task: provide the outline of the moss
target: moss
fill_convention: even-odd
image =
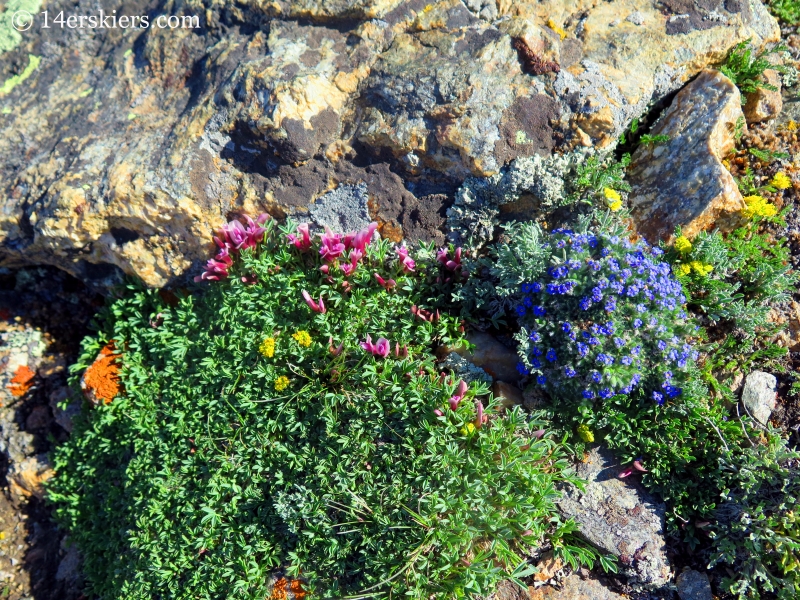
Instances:
[[[20,74],[13,76],[6,80],[0,89],[0,97],[8,94],[18,85],[26,80],[38,66],[41,60],[40,57],[33,55],[29,55],[29,64]]]
[[[13,27],[12,20],[14,15],[19,11],[26,11],[34,16],[38,13],[42,4],[42,0],[9,0],[4,12],[0,16],[0,54],[13,50],[18,47],[22,40],[22,34]]]

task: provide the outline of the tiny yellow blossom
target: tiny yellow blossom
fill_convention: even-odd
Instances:
[[[606,186],[603,191],[605,198],[610,201],[617,201],[621,200],[620,194],[615,190]]]
[[[700,275],[705,276],[709,274],[713,269],[713,265],[705,265],[699,261],[692,261],[689,266],[693,269]]]
[[[768,202],[761,195],[753,195],[743,198],[747,206],[743,211],[743,214],[748,218],[752,218],[755,216],[763,216],[768,217],[777,215],[777,211],[776,207]]]
[[[676,250],[682,254],[686,254],[692,250],[692,245],[689,239],[682,235],[676,239],[674,244]]]
[[[267,358],[271,358],[274,356],[275,346],[275,341],[273,337],[265,338],[259,347],[259,351],[263,356]]]
[[[726,159],[725,158],[722,162],[723,166],[728,170],[730,170],[730,162]]]
[[[567,32],[562,28],[557,25],[553,19],[549,19],[547,23],[548,27],[549,27],[560,36],[561,40],[565,39],[567,36]]]
[[[608,206],[611,211],[615,212],[621,209],[622,205],[622,201],[620,200],[615,200],[611,202],[610,202]]]
[[[589,443],[594,442],[595,438],[593,433],[586,424],[582,424],[577,427],[577,432],[581,439],[585,442]]]
[[[473,433],[475,430],[475,425],[472,423],[467,423],[464,427],[459,430],[459,432],[463,435],[467,435]]]
[[[691,272],[691,268],[692,268],[690,264],[682,264],[679,266],[681,273],[685,274],[689,274]]]
[[[279,392],[284,390],[289,386],[290,380],[285,376],[280,376],[275,380],[274,385],[275,390]]]
[[[794,120],[790,120],[787,124],[787,129],[790,131],[795,131],[798,129],[798,125]]]
[[[300,346],[304,347],[308,347],[311,345],[312,341],[310,334],[304,330],[300,330],[293,334],[292,336],[297,342]]]
[[[781,190],[790,188],[792,185],[792,181],[786,174],[782,172],[777,172],[773,178],[770,183],[770,185],[776,188]]]

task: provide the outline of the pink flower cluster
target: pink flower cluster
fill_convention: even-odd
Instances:
[[[254,248],[261,242],[266,231],[262,226],[271,216],[262,213],[255,221],[250,216],[245,216],[247,227],[239,220],[232,220],[222,227],[213,239],[220,249],[214,259],[210,259],[206,265],[206,269],[203,274],[194,278],[196,282],[204,280],[216,281],[229,277],[228,269],[234,264],[232,255],[246,248]]]
[[[419,318],[424,321],[431,322],[437,322],[440,317],[440,312],[438,309],[434,312],[424,309],[420,308],[413,304],[410,309],[411,313],[415,316]]]
[[[361,347],[368,352],[374,355],[385,359],[389,354],[391,350],[391,344],[386,338],[380,337],[374,344],[369,333],[365,341],[360,343]],[[396,341],[394,353],[397,358],[406,358],[408,355],[408,349],[406,345],[400,347]]]
[[[622,470],[618,475],[619,478],[624,478],[629,476],[636,472],[648,472],[643,466],[639,460],[635,460],[632,467],[628,467]]]
[[[366,228],[357,232],[353,232],[343,235],[334,233],[326,226],[325,233],[320,236],[321,241],[320,254],[326,264],[321,267],[322,272],[328,274],[330,271],[330,265],[342,257],[349,251],[346,262],[338,265],[347,277],[354,272],[363,257],[377,227],[377,223],[373,222]],[[311,249],[312,245],[308,223],[297,226],[297,234],[291,234],[287,236],[290,244],[303,252]]]

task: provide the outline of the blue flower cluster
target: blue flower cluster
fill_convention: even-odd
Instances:
[[[519,335],[521,361],[518,370],[529,375],[548,392],[581,400],[609,399],[619,395],[643,397],[660,404],[681,394],[680,381],[690,362],[697,358],[697,352],[687,341],[692,329],[683,308],[686,298],[669,265],[659,259],[663,252],[646,244],[614,236],[583,234],[561,229],[552,232],[546,244],[552,249],[551,264],[541,280],[521,284],[521,299],[516,308],[522,329]]]

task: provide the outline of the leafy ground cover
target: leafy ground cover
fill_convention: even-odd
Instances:
[[[132,286],[104,312],[99,334],[84,341],[83,357],[72,370],[78,376],[110,341],[119,353],[121,395],[85,412],[69,441],[55,452],[56,476],[48,487],[57,515],[84,552],[89,591],[102,598],[265,598],[276,573],[289,577],[314,597],[468,597],[492,592],[500,578],[520,579],[531,572],[527,559],[531,547],[553,546],[566,560],[591,562],[595,553],[572,541],[573,523],[560,521],[554,510],[557,482],[572,481],[564,447],[518,409],[499,415],[485,385],[469,385],[435,372],[433,345],[460,341],[462,324],[441,305],[442,289],[460,278],[460,252],[423,250],[414,260],[403,247],[392,250],[387,241],[370,242],[374,228],[353,235],[310,238],[307,227],[278,226],[271,220],[264,224],[232,222],[220,235],[220,251],[201,278],[213,281],[208,289],[185,293],[171,306],[158,293]]]

